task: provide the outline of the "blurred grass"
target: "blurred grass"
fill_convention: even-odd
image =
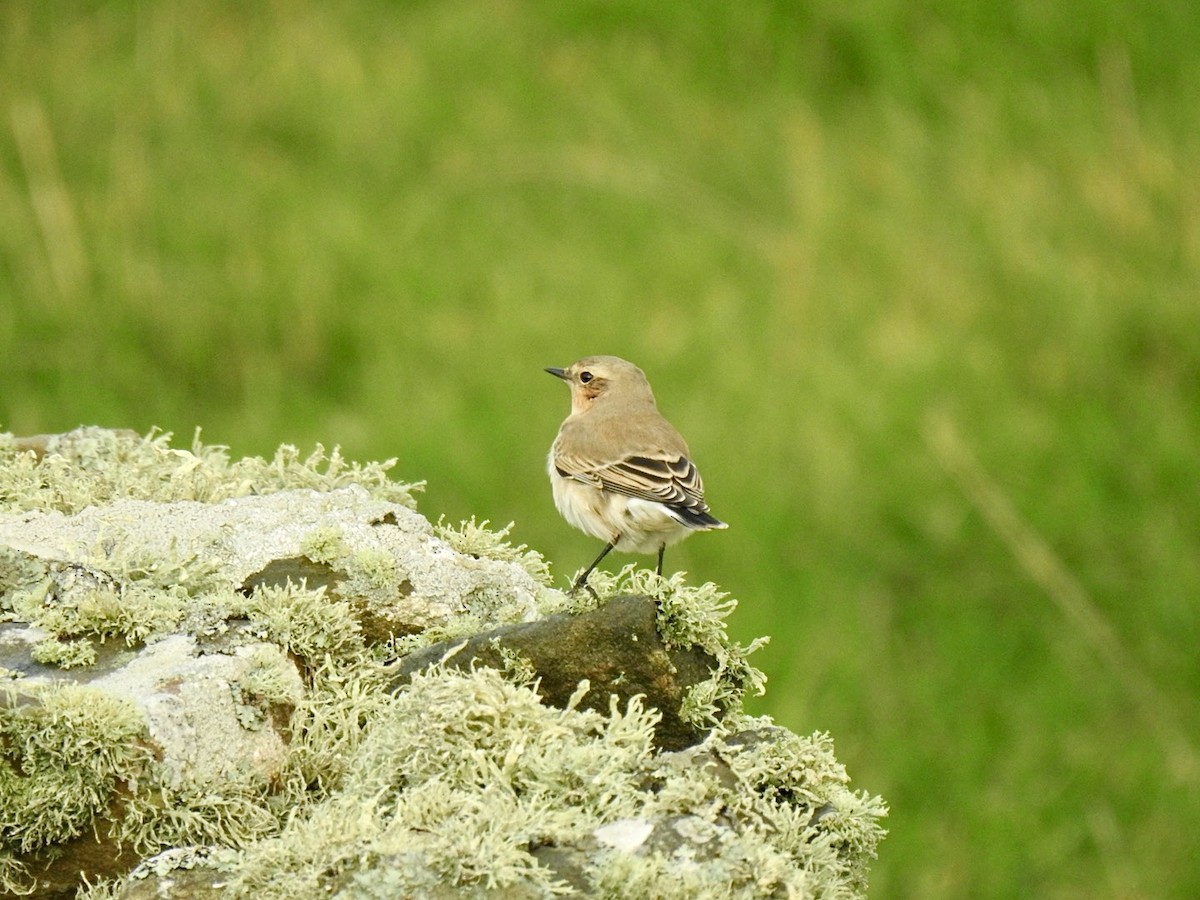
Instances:
[[[429,479],[424,512],[517,521],[516,537],[546,552],[564,579],[597,550],[556,517],[544,477],[544,454],[567,405],[564,390],[539,370],[597,351],[628,356],[648,371],[664,410],[689,438],[727,533],[694,537],[666,559],[738,596],[737,634],[774,636],[759,660],[772,681],[761,707],[795,730],[830,729],[856,783],[891,801],[891,833],[872,879],[874,897],[1198,897],[1200,723],[1200,55],[1200,12],[1189,2],[825,3],[470,3],[4,3],[0,19],[0,428],[26,434],[90,423],[203,434],[243,455],[322,440],[357,458],[399,456],[401,477]]]

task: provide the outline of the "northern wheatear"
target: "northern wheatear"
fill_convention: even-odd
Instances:
[[[659,412],[649,384],[641,368],[615,356],[595,356],[582,359],[564,369],[548,367],[544,370],[566,381],[571,391],[571,413],[562,424],[549,454],[548,467],[555,504],[561,515],[576,528],[607,543],[601,553],[575,581],[571,592],[586,584],[588,576],[610,551],[658,554],[657,571],[661,576],[664,550],[696,530],[724,529],[728,526],[711,515],[703,497],[703,483],[683,438]]]

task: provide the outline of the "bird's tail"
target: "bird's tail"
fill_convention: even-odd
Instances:
[[[697,530],[714,530],[727,528],[728,524],[717,519],[705,510],[683,507],[678,507],[673,510],[683,524]]]

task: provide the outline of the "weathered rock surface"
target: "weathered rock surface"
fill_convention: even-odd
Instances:
[[[396,686],[404,686],[412,673],[445,659],[448,666],[459,668],[482,665],[503,669],[511,652],[520,655],[538,679],[537,690],[547,704],[565,708],[581,682],[586,680],[592,688],[582,701],[585,708],[608,711],[611,696],[618,697],[622,705],[639,695],[663,716],[656,730],[656,745],[666,750],[679,750],[701,741],[706,731],[683,719],[679,712],[687,689],[711,677],[717,661],[698,647],[668,648],[657,630],[657,605],[648,597],[620,596],[584,613],[551,615],[535,622],[501,626],[464,639],[440,642],[398,661]]]
[[[23,440],[0,434],[0,892],[32,889],[37,897],[72,897],[81,881],[126,876],[113,889],[121,898],[239,896],[271,898],[394,896],[532,898],[567,889],[581,896],[861,896],[881,829],[882,801],[850,790],[827,735],[800,737],[740,712],[741,694],[761,676],[726,637],[722,620],[733,607],[715,588],[628,574],[601,605],[576,607],[553,588],[541,558],[474,523],[436,529],[413,509],[407,486],[386,479],[387,464],[353,465],[319,450],[306,459],[283,447],[273,460],[230,460],[220,448],[171,449],[166,439],[88,428]],[[397,647],[416,648],[387,666]]]
[[[353,592],[365,615],[376,626],[370,633],[379,640],[444,624],[485,597],[500,595],[524,606],[530,619],[536,615],[535,597],[540,586],[518,565],[493,559],[477,559],[456,552],[436,535],[427,519],[403,505],[376,500],[363,488],[354,485],[330,491],[284,490],[261,496],[245,496],[214,503],[120,499],[67,516],[55,510],[0,514],[0,545],[46,563],[56,564],[54,593],[68,593],[81,573],[106,573],[125,560],[176,561],[181,579],[192,573],[221,580],[229,587],[247,589],[306,576],[330,585],[334,594],[346,579],[362,581]],[[312,560],[317,552],[328,558]]]
[[[66,671],[34,663],[15,640],[0,641],[0,666],[29,673],[15,687],[36,703],[36,689],[61,681],[86,687],[134,706],[144,718],[148,741],[161,761],[157,776],[163,785],[177,790],[187,783],[199,786],[222,780],[247,778],[266,783],[278,776],[287,754],[286,738],[274,723],[286,722],[292,706],[302,698],[303,686],[295,665],[275,644],[257,643],[240,646],[230,653],[202,654],[193,637],[179,633],[135,651],[127,650],[104,665]],[[252,691],[243,689],[242,679],[263,665],[273,669],[282,693],[269,704],[256,703]],[[26,629],[24,639],[39,638],[37,629]]]

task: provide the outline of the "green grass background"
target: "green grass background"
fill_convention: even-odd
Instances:
[[[663,409],[688,437],[727,533],[699,535],[667,555],[668,562],[739,597],[736,636],[772,635],[758,659],[771,684],[757,707],[797,731],[830,730],[857,786],[885,795],[893,810],[871,891],[876,898],[1147,898],[1200,896],[1200,79],[1200,7],[1190,0],[760,2],[115,3],[7,2],[0,6],[0,428],[19,433],[67,430],[81,423],[174,431],[185,446],[195,428],[241,455],[324,441],[359,459],[398,456],[400,477],[429,479],[425,513],[518,522],[513,536],[547,553],[563,581],[599,549],[555,515],[543,457],[567,406],[566,391],[540,369],[595,352],[625,355],[648,371]]]

